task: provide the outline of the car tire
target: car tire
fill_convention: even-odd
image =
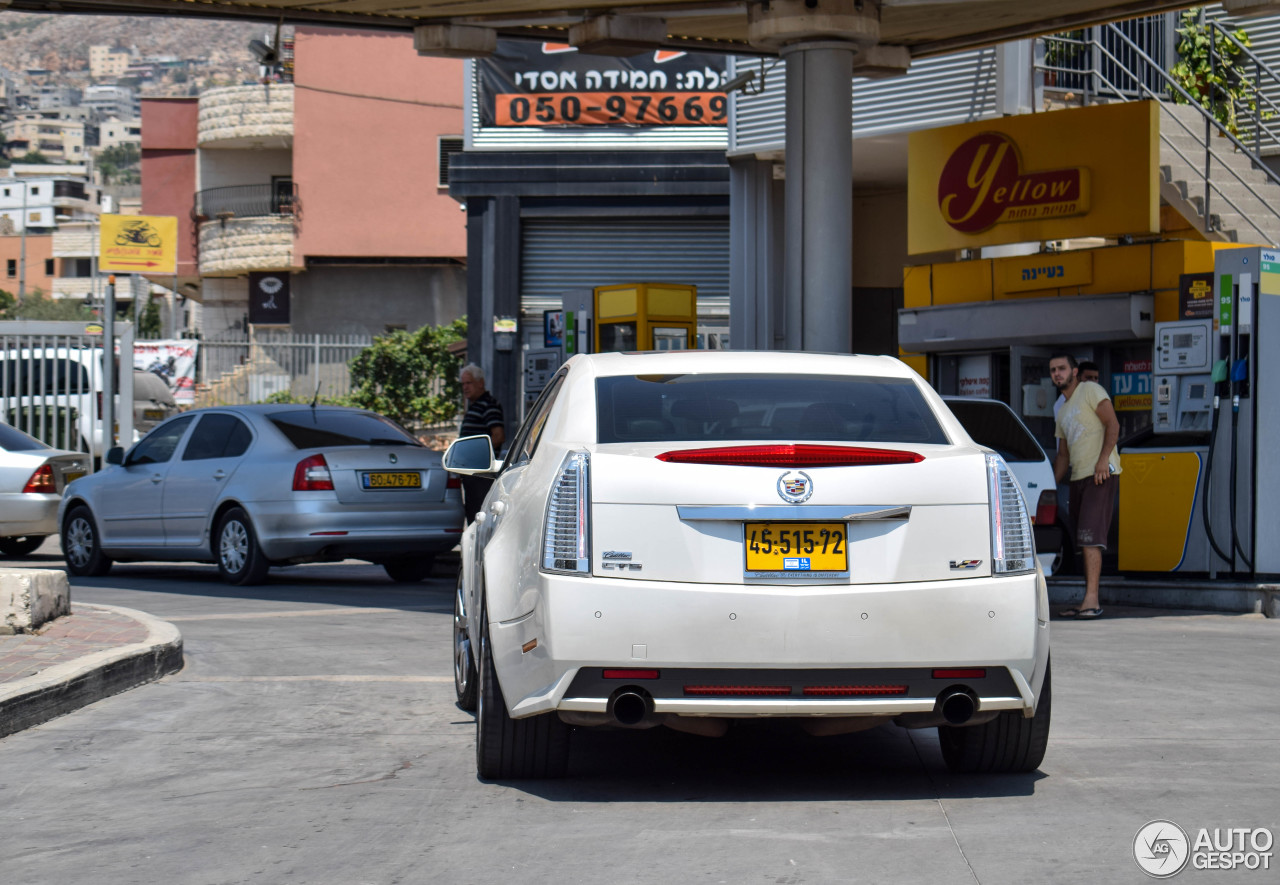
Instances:
[[[48,536],[33,535],[27,536],[18,536],[0,537],[0,554],[12,557],[21,557],[26,556],[38,549]]]
[[[111,568],[113,561],[102,552],[99,532],[91,512],[86,506],[75,506],[65,517],[61,534],[61,544],[68,571],[79,577],[95,577],[105,575]]]
[[[229,510],[220,520],[216,534],[214,551],[219,571],[224,581],[239,586],[259,584],[264,581],[270,566],[257,540],[253,525],[243,508],[236,507]]]
[[[570,729],[554,712],[521,719],[512,719],[507,711],[504,697],[497,678],[488,637],[487,618],[482,616],[481,625],[476,747],[478,775],[487,780],[544,779],[563,777],[567,770]]]
[[[981,725],[968,727],[940,726],[938,730],[942,753],[949,770],[958,773],[983,772],[1002,772],[1007,773],[1032,772],[1038,768],[1046,752],[1051,716],[1051,667],[1047,667],[1036,712],[1029,720],[1019,711],[1002,711],[992,720]]]
[[[477,689],[479,680],[475,660],[475,648],[468,635],[466,618],[462,595],[463,589],[460,570],[457,588],[455,594],[453,659],[454,663],[455,690],[458,706],[464,710],[474,712],[477,706]]]
[[[383,563],[383,567],[386,573],[391,580],[398,583],[415,583],[423,580],[430,576],[434,563],[435,558],[432,554],[408,559],[400,559]]]

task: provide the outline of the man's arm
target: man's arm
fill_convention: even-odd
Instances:
[[[1118,441],[1119,429],[1119,423],[1112,402],[1108,399],[1103,399],[1097,406],[1096,413],[1104,426],[1104,438],[1099,458],[1095,466],[1094,476],[1095,484],[1101,485],[1110,477],[1109,458]]]
[[[505,440],[505,430],[503,424],[499,424],[489,427],[488,432],[492,441],[495,452],[500,450]]]
[[[1058,439],[1058,446],[1054,462],[1054,474],[1056,483],[1060,483],[1064,482],[1068,474],[1069,468],[1069,450],[1065,439]]]

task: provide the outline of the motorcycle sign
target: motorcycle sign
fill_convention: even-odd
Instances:
[[[106,272],[161,274],[176,273],[177,217],[159,216],[132,216],[104,214],[100,216],[99,270]]]

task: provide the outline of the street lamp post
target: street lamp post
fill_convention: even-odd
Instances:
[[[23,301],[25,296],[25,273],[26,267],[25,263],[26,251],[28,182],[21,181],[23,197],[21,219],[22,228],[21,232],[19,266],[19,275],[17,300],[20,305]]]

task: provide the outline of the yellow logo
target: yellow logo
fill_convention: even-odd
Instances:
[[[100,218],[99,269],[105,272],[172,274],[176,272],[177,218],[168,216],[132,216],[103,214]]]

